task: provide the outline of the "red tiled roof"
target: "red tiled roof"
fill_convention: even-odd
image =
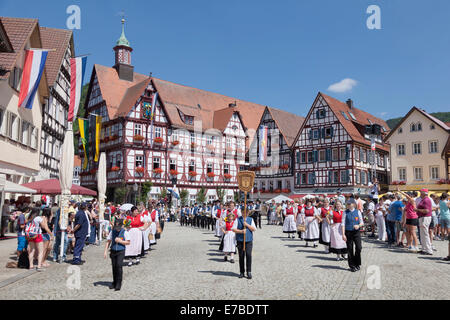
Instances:
[[[329,96],[320,92],[319,93],[324,99],[332,110],[349,135],[351,136],[352,140],[366,145],[370,145],[370,143],[358,129],[356,124],[363,126],[370,124],[369,120],[374,124],[379,124],[387,130],[389,127],[385,121],[355,107],[350,108],[347,104]],[[382,150],[389,151],[390,147],[386,144],[381,145],[377,143],[377,147]],[[349,111],[352,112],[356,119],[356,121],[350,116]],[[349,120],[345,119],[342,112],[346,113]]]
[[[5,49],[8,51],[13,51],[13,47],[8,36],[6,31],[0,19],[0,36],[2,36],[2,38],[0,40],[2,40],[4,49]]]
[[[4,27],[4,28],[13,47],[14,51],[13,53],[0,52],[0,68],[8,72],[0,73],[0,79],[9,79],[9,71],[11,71],[14,66],[19,55],[24,48],[33,31],[38,24],[38,19],[13,18],[5,17],[0,17],[0,20]]]
[[[271,114],[273,119],[276,123],[278,128],[284,137],[288,146],[291,147],[295,140],[300,128],[305,120],[305,118],[288,112],[268,107],[268,109]]]
[[[130,87],[126,90],[115,115],[114,118],[125,116],[130,112],[132,108],[136,103],[137,101],[149,84],[152,79],[148,78]]]
[[[42,47],[46,49],[56,49],[56,51],[49,51],[46,64],[46,69],[48,86],[53,86],[55,83],[68,46],[69,46],[72,38],[72,34],[73,34],[71,30],[57,29],[52,28],[40,27],[41,38],[42,42]],[[72,56],[74,56],[73,47],[72,48]]]

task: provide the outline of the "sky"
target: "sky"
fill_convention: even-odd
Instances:
[[[90,54],[85,82],[89,81],[93,63],[108,66],[114,65],[113,48],[121,33],[121,12],[125,12],[125,33],[133,49],[132,62],[137,72],[170,81],[281,109],[305,116],[319,91],[343,101],[352,98],[355,106],[384,119],[404,116],[414,105],[431,112],[450,111],[450,0],[369,0],[281,0],[277,1],[257,0],[219,0],[75,1],[58,0],[50,1],[21,1],[19,7],[16,0],[0,0],[0,16],[38,18],[41,26],[66,29],[69,15],[66,11],[71,4],[80,7],[80,29],[74,30],[75,51],[77,55]],[[366,12],[372,4],[380,9],[380,29],[368,29],[367,20],[372,21],[373,11]]]

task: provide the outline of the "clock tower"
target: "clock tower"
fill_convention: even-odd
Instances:
[[[125,19],[122,19],[122,33],[116,44],[116,45],[113,49],[115,52],[115,63],[114,68],[117,70],[120,80],[133,81],[134,72],[134,68],[131,64],[131,52],[134,50],[130,46],[129,42],[125,36],[124,26],[125,22]]]

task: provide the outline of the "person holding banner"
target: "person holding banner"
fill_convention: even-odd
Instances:
[[[256,230],[256,226],[253,219],[249,217],[244,218],[241,214],[234,222],[232,228],[232,232],[236,233],[237,246],[239,255],[239,259],[240,273],[239,278],[243,278],[246,270],[248,279],[252,279],[252,258],[253,238],[253,234]],[[245,249],[244,246],[244,232],[245,234]],[[232,206],[233,209],[235,203],[231,202]]]

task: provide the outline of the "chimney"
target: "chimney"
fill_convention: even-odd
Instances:
[[[232,108],[237,106],[237,102],[235,101],[234,103],[230,103],[229,106],[231,108]]]
[[[353,101],[354,100],[348,99],[346,102],[346,103],[350,109],[353,109],[354,104]]]

